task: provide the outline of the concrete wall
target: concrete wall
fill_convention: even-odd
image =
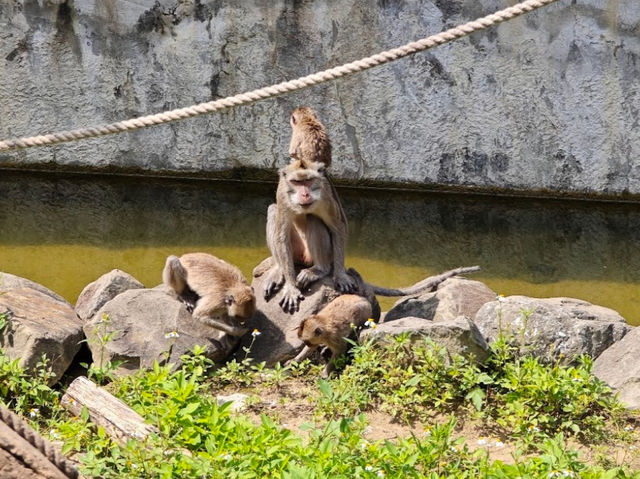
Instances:
[[[275,178],[273,170],[287,161],[288,113],[302,103],[317,109],[334,142],[333,174],[338,180],[403,184],[428,188],[444,187],[618,197],[640,195],[640,3],[636,0],[561,0],[556,4],[459,41],[358,75],[293,94],[220,113],[136,132],[51,147],[0,153],[0,167],[136,171],[187,176],[238,176]],[[418,39],[515,3],[507,0],[283,0],[0,0],[0,139],[4,139],[106,123],[224,97],[325,69]]]

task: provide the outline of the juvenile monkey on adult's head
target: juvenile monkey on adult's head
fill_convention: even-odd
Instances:
[[[233,336],[240,337],[249,330],[242,325],[255,313],[255,297],[252,289],[238,268],[212,255],[205,253],[188,253],[179,258],[173,255],[168,257],[163,272],[163,283],[172,288],[181,300],[187,304],[187,309],[191,309],[194,318]]]
[[[293,313],[299,309],[299,301],[304,299],[299,288],[303,288],[332,272],[335,288],[344,293],[355,292],[356,285],[355,280],[346,273],[344,263],[345,247],[348,233],[347,220],[334,187],[325,174],[325,167],[323,163],[301,160],[295,160],[280,170],[280,177],[276,195],[276,203],[269,206],[267,220],[267,244],[276,263],[266,277],[264,295],[267,300],[282,288],[283,294],[280,304],[284,311]],[[295,264],[301,264],[307,267],[295,275]]]
[[[292,134],[289,149],[289,156],[294,159],[308,161],[317,161],[322,163],[327,167],[331,166],[332,154],[331,144],[324,125],[320,122],[315,113],[311,108],[305,106],[296,108],[292,113],[290,117],[290,123],[292,130]]]

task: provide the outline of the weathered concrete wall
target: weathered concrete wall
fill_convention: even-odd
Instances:
[[[51,147],[0,154],[0,166],[94,168],[116,171],[135,170],[196,176],[269,172],[287,161],[288,114],[296,105],[307,104],[318,110],[334,141],[334,176],[340,179],[411,183],[427,187],[450,186],[581,194],[640,195],[640,3],[636,0],[562,0],[556,4],[469,38],[342,80],[250,106],[133,133]],[[412,41],[513,4],[505,0],[315,0],[136,0],[0,0],[0,137],[4,139],[111,122],[219,98],[317,71]]]

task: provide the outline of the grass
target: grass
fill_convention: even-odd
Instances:
[[[90,423],[86,412],[74,419],[58,405],[60,392],[47,386],[48,364],[44,362],[29,376],[16,363],[0,353],[0,401],[27,417],[43,435],[59,442],[64,453],[77,460],[84,476],[108,478],[309,478],[444,477],[546,478],[561,477],[608,478],[640,478],[634,468],[638,461],[636,448],[640,441],[635,429],[636,414],[625,411],[607,386],[591,375],[591,360],[583,357],[576,366],[545,365],[530,357],[520,357],[505,340],[493,345],[490,359],[482,366],[460,357],[449,357],[445,351],[427,340],[413,342],[405,335],[384,344],[367,343],[353,348],[351,361],[338,376],[319,381],[320,367],[309,363],[269,369],[246,360],[215,369],[198,348],[186,359],[182,368],[174,372],[162,365],[109,383],[106,387],[158,428],[159,433],[142,442],[132,439],[121,445]],[[464,431],[484,430],[499,438],[509,445],[509,456],[497,460],[476,436],[464,437]],[[395,439],[371,438],[371,414],[383,415],[404,431]],[[216,394],[240,390],[250,395],[248,412],[232,414],[229,404],[217,405]],[[285,425],[302,404],[307,420],[298,428]],[[95,377],[109,378],[104,370]]]

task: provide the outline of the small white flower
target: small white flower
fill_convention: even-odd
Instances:
[[[426,429],[424,432],[424,436],[427,437],[431,436],[432,433],[430,429]]]
[[[370,319],[367,320],[364,325],[366,326],[364,327],[368,327],[375,328],[377,326],[374,320],[370,318]]]
[[[32,408],[29,410],[29,414],[31,418],[37,417],[39,413],[39,409],[37,408]]]
[[[630,425],[629,425],[624,428],[625,431],[629,432],[634,430],[634,427]]]
[[[167,339],[172,338],[178,338],[179,336],[179,335],[176,331],[172,331],[167,333],[163,336]]]
[[[262,334],[258,329],[254,329],[252,333],[251,334],[254,338],[260,335],[261,334]]]
[[[56,430],[55,428],[50,430],[49,434],[52,439],[58,439],[60,436],[57,429]]]
[[[369,465],[366,465],[365,468],[366,471],[371,471],[373,470],[373,466]]]
[[[384,471],[380,470],[378,470],[376,474],[379,477],[385,477],[385,475]]]
[[[138,469],[139,466],[137,464],[133,463],[131,465],[132,470],[133,469]]]
[[[633,445],[630,445],[628,449],[632,451],[637,449],[637,447]]]
[[[363,450],[365,450],[368,446],[369,445],[368,441],[364,441],[360,444],[360,448]]]
[[[478,444],[478,445],[482,446],[487,444],[487,440],[484,438],[480,438],[480,440],[479,438],[477,442]]]
[[[500,448],[504,447],[505,445],[502,441],[498,440],[497,440],[494,445],[495,447]]]
[[[574,473],[570,471],[566,470],[563,470],[562,472],[562,476],[565,477],[573,477],[574,475]]]
[[[496,296],[497,301],[502,302],[504,302],[506,300],[503,294],[500,294]]]

